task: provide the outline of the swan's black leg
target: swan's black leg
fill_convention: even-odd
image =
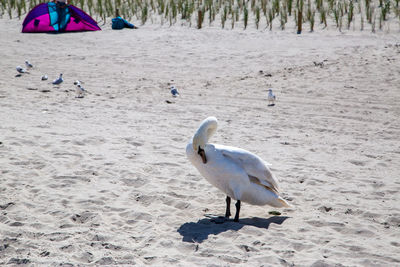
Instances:
[[[230,208],[231,200],[231,199],[228,195],[226,198],[226,210],[225,217],[228,218],[231,216]]]
[[[240,199],[239,201],[238,199],[235,205],[236,207],[236,212],[234,220],[234,222],[238,222],[239,220],[239,215],[241,203]]]

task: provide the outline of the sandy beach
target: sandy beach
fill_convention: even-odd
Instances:
[[[223,30],[218,27],[199,29],[176,26],[143,25],[137,30],[113,31],[109,25],[101,25],[103,31],[60,34],[21,34],[22,20],[2,18],[0,24],[0,265],[55,266],[145,265],[169,266],[400,266],[400,35],[398,31],[382,32],[324,30],[296,35],[293,30],[277,31],[246,29]],[[283,197],[293,208],[280,210],[267,206],[252,206],[242,202],[241,222],[215,223],[214,217],[224,215],[225,195],[206,181],[186,158],[185,148],[201,121],[210,115],[219,119],[219,127],[211,142],[238,147],[254,152],[269,163],[279,182]],[[26,59],[35,66],[27,74],[17,77],[16,66],[23,66]],[[88,92],[84,98],[76,98],[74,80],[80,80]],[[271,87],[278,98],[274,107],[268,107],[267,92]],[[169,90],[171,83],[180,91],[180,97],[173,98]],[[57,86],[50,84],[62,72],[65,81]],[[269,211],[279,211],[282,215],[270,215]],[[45,73],[50,78],[46,81],[40,80]]]

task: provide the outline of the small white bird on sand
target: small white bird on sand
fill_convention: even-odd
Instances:
[[[173,97],[175,97],[179,96],[179,93],[175,86],[171,86],[171,91],[170,91]]]
[[[52,84],[55,85],[61,84],[63,81],[62,75],[64,74],[61,73],[58,79],[53,80]]]
[[[272,89],[269,89],[268,92],[268,104],[269,102],[268,106],[274,106],[275,104],[276,97],[274,93],[273,94]]]
[[[27,70],[21,67],[22,66],[17,66],[16,69],[18,72],[22,74],[23,73],[27,73]]]
[[[25,64],[28,69],[33,68],[33,65],[27,60],[26,59]]]
[[[42,81],[47,80],[48,80],[48,76],[47,75],[43,75],[41,78]]]
[[[83,98],[86,91],[81,85],[82,84],[77,84],[77,86],[76,90],[77,96],[75,97],[79,98]]]
[[[238,223],[241,201],[254,205],[269,205],[275,207],[289,207],[289,205],[279,194],[278,182],[268,167],[268,164],[255,154],[239,148],[208,143],[209,140],[215,132],[217,128],[217,119],[214,117],[207,117],[201,124],[186,148],[186,153],[189,160],[206,179],[209,182],[227,195],[226,200],[226,209],[225,216],[227,219],[231,215],[230,210],[230,206],[231,198],[237,200],[234,221]]]

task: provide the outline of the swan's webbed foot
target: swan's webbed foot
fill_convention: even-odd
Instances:
[[[240,200],[237,200],[236,205],[235,203],[236,208],[236,212],[234,220],[234,222],[239,222],[239,217],[241,202]]]
[[[230,208],[231,200],[231,199],[228,195],[226,198],[226,210],[225,217],[228,218],[231,216]]]

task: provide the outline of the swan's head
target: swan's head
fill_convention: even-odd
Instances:
[[[193,146],[193,150],[198,153],[201,157],[203,161],[204,165],[207,161],[206,155],[204,150],[206,145],[211,137],[215,132],[217,128],[217,119],[214,117],[209,117],[203,121],[194,135],[192,144]]]

